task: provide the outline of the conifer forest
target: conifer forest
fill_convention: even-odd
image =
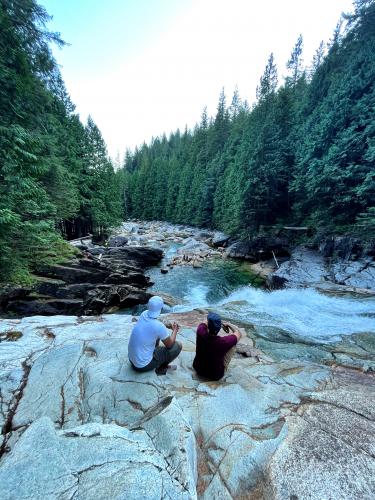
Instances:
[[[375,0],[355,0],[353,13],[342,17],[329,43],[321,42],[311,64],[304,65],[303,36],[299,37],[285,66],[278,67],[271,53],[258,83],[255,103],[248,103],[235,90],[233,97],[220,93],[215,116],[209,116],[205,108],[199,121],[193,129],[177,130],[168,136],[162,135],[126,153],[123,164],[115,169],[100,131],[92,119],[82,123],[69,96],[51,49],[51,44],[64,45],[61,35],[48,31],[49,14],[34,0],[0,0],[0,282],[28,282],[36,264],[59,260],[73,251],[64,240],[83,236],[88,233],[100,234],[127,218],[168,221],[218,229],[238,238],[246,239],[280,225],[306,226],[338,233],[355,232],[367,237],[375,235]]]

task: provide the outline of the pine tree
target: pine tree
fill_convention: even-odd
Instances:
[[[289,70],[289,74],[286,79],[286,85],[288,86],[295,87],[298,81],[303,75],[303,61],[302,57],[303,47],[303,39],[301,34],[297,40],[292,52],[290,58],[287,63],[287,69]]]

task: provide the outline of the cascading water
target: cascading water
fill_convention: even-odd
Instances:
[[[165,275],[161,275],[159,269],[151,270],[150,275],[155,284],[152,290],[166,293],[174,297],[179,303],[171,309],[175,312],[184,312],[199,308],[214,309],[228,319],[247,325],[253,325],[257,331],[283,330],[295,338],[304,339],[318,343],[327,343],[336,342],[343,336],[359,333],[375,333],[375,298],[339,297],[320,293],[313,289],[288,289],[269,292],[248,284],[254,279],[244,263],[219,259],[204,264],[202,268],[196,269],[190,266],[175,267]],[[173,255],[174,249],[169,252],[168,258]]]
[[[281,328],[296,337],[304,338],[324,343],[337,341],[344,335],[375,331],[375,299],[358,299],[346,297],[336,297],[324,295],[313,289],[287,289],[270,292],[247,286],[237,290],[215,305],[222,313],[234,320],[240,320],[244,323],[250,323],[259,329],[267,327]]]

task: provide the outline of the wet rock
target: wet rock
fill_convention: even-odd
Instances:
[[[160,296],[163,300],[164,304],[171,307],[171,306],[175,306],[179,304],[179,300],[166,293],[159,291],[158,291],[154,294]]]

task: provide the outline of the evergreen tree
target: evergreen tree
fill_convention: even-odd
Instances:
[[[289,74],[286,79],[286,85],[288,86],[295,87],[298,81],[303,75],[303,61],[302,57],[303,47],[303,39],[301,34],[297,40],[292,52],[290,58],[287,63],[287,69],[289,70]]]

